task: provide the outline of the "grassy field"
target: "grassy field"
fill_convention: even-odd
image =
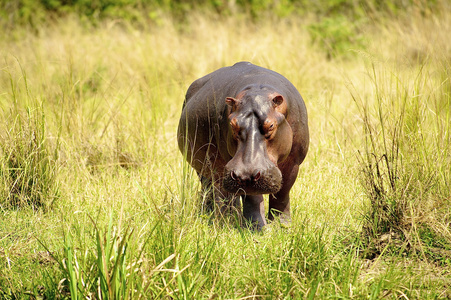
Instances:
[[[142,30],[122,21],[106,21],[95,28],[70,17],[32,32],[19,28],[0,35],[0,299],[329,299],[451,299],[451,132],[451,7],[437,13],[411,12],[394,17],[369,17],[357,24],[342,18],[317,24],[315,16],[250,22],[245,18],[224,17],[217,19],[195,13],[182,24],[163,17],[158,26]],[[287,228],[273,221],[261,234],[241,228],[232,217],[219,218],[199,213],[199,182],[177,149],[176,130],[185,92],[192,81],[218,68],[243,60],[278,71],[290,80],[302,94],[308,108],[311,139],[309,152],[291,194],[293,223]]]

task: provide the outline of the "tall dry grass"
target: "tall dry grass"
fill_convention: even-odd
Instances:
[[[356,45],[344,38],[344,50],[337,50],[311,37],[312,18],[273,19],[255,24],[243,18],[212,18],[194,13],[183,26],[163,17],[160,26],[143,30],[122,21],[108,21],[98,27],[91,27],[71,18],[40,28],[38,35],[18,29],[0,39],[2,54],[0,82],[0,150],[0,234],[0,297],[19,298],[28,294],[53,298],[62,297],[184,298],[311,298],[315,297],[378,298],[385,296],[416,298],[446,297],[449,265],[450,99],[450,11],[434,15],[408,15],[390,19],[367,20],[358,28],[363,40]],[[219,220],[199,213],[197,205],[199,183],[177,149],[175,134],[184,94],[192,81],[217,68],[246,60],[282,73],[299,89],[306,102],[311,133],[310,150],[292,193],[293,225],[284,229],[274,223],[263,234],[253,234],[235,225],[234,220]],[[39,200],[35,206],[13,205],[14,186],[21,186],[20,199]],[[19,181],[16,173],[30,180]],[[11,165],[17,157],[23,164]]]

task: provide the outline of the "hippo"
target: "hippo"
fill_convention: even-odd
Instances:
[[[300,165],[306,156],[309,144],[309,136],[307,112],[304,101],[297,89],[282,75],[268,69],[254,65],[248,62],[240,62],[228,67],[223,67],[193,82],[187,90],[178,127],[177,137],[179,149],[198,174],[204,191],[211,191],[211,197],[207,198],[208,205],[223,203],[238,208],[249,225],[260,231],[266,224],[263,194],[269,194],[269,206],[268,219],[273,220],[277,216],[283,224],[291,222],[289,193],[297,177]]]

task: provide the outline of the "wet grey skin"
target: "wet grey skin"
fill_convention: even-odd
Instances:
[[[307,112],[303,99],[295,87],[283,76],[273,71],[245,62],[241,62],[232,66],[219,69],[193,82],[187,91],[178,128],[178,143],[181,151],[200,177],[204,191],[210,191],[209,206],[213,207],[215,203],[222,205],[235,205],[239,196],[242,200],[242,213],[248,224],[259,231],[266,223],[263,194],[269,194],[269,206],[268,217],[270,221],[279,216],[282,223],[287,223],[291,221],[289,193],[298,175],[299,165],[303,162],[308,150],[309,138]]]

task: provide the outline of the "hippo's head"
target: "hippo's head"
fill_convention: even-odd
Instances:
[[[292,144],[292,129],[286,120],[287,110],[287,100],[273,88],[265,85],[253,85],[247,87],[234,98],[228,96],[225,100],[228,106],[229,118],[227,145],[227,149],[232,158],[225,166],[223,186],[229,192],[240,194],[270,194],[278,192],[282,185],[282,175],[277,165],[286,159],[291,150]]]

